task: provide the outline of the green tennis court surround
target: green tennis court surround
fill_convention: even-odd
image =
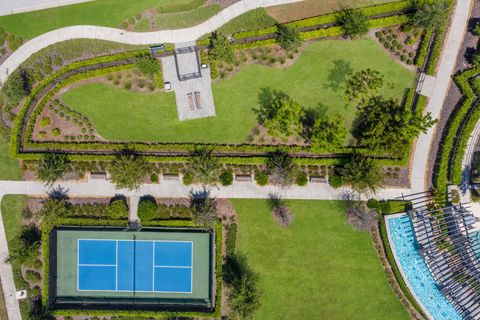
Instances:
[[[196,310],[213,308],[213,302],[214,256],[214,235],[203,230],[181,229],[148,229],[137,232],[125,231],[118,229],[90,228],[86,229],[72,228],[62,228],[53,231],[50,241],[50,278],[50,300],[57,306],[78,308],[79,304],[91,309],[108,307],[134,309],[187,309]]]

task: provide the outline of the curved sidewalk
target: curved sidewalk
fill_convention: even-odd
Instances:
[[[72,26],[58,29],[45,33],[30,40],[21,46],[0,65],[0,83],[5,81],[12,72],[23,62],[36,52],[46,47],[55,43],[73,39],[90,39],[105,40],[128,44],[141,45],[164,43],[177,43],[195,41],[203,35],[213,31],[217,29],[232,19],[248,11],[262,7],[267,7],[298,2],[304,0],[241,0],[223,10],[219,13],[208,20],[196,26],[183,29],[157,31],[153,32],[131,32],[119,29],[106,27],[82,25],[78,26]]]
[[[430,112],[433,119],[438,119],[440,115],[448,91],[458,54],[463,40],[463,36],[467,29],[471,9],[473,4],[473,0],[457,0],[453,15],[453,19],[446,40],[443,45],[443,50],[441,54],[439,67],[432,93],[428,103],[426,112]],[[416,142],[413,158],[411,180],[412,193],[425,192],[427,185],[427,164],[429,157],[430,148],[435,132],[437,126],[433,125],[425,134],[421,134]]]

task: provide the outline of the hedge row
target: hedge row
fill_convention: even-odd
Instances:
[[[160,318],[179,317],[193,317],[197,318],[210,317],[219,318],[221,314],[222,280],[222,240],[222,225],[219,221],[216,226],[215,241],[215,257],[216,283],[215,310],[213,313],[207,312],[184,312],[162,311],[140,311],[118,310],[53,310],[52,313],[57,316],[114,316]],[[48,310],[51,306],[48,298],[49,292],[48,282],[49,268],[49,239],[51,232],[55,227],[64,226],[117,226],[121,227],[125,226],[125,222],[119,221],[91,219],[78,219],[60,218],[50,225],[42,225],[42,252],[44,261],[43,266],[44,275],[43,277],[42,300],[43,305]],[[171,220],[150,224],[150,226],[163,227],[200,227],[191,221],[179,220]]]
[[[226,255],[229,256],[233,256],[235,253],[236,244],[237,236],[237,228],[238,230],[237,224],[231,224],[227,229],[226,239],[225,243],[226,247]]]
[[[363,12],[366,16],[370,16],[401,11],[411,7],[411,2],[408,0],[396,2],[360,8],[359,10]],[[286,23],[286,25],[299,29],[309,27],[327,24],[331,24],[337,22],[337,13],[331,13],[329,14],[313,17]],[[232,36],[236,39],[240,39],[252,37],[256,37],[268,34],[276,33],[276,27],[267,28],[236,33]]]
[[[447,26],[448,19],[447,17],[447,21],[445,21],[442,27],[437,30],[435,34],[435,38],[431,54],[430,53],[430,58],[426,72],[426,73],[430,75],[435,75],[438,60],[442,47],[444,35],[448,25]],[[448,0],[448,4],[449,6],[448,11],[451,12],[453,7],[453,2],[452,0]],[[447,15],[448,18],[451,15]]]
[[[416,65],[420,68],[422,68],[424,64],[427,57],[427,53],[431,39],[431,38],[434,34],[434,32],[432,31],[425,31],[418,49],[416,59]]]
[[[461,162],[465,150],[466,143],[476,123],[474,120],[479,117],[477,109],[472,114],[472,120],[468,119],[465,128],[460,132],[460,128],[471,109],[476,96],[468,81],[468,79],[480,72],[479,68],[470,69],[453,78],[463,95],[463,100],[450,117],[448,122],[444,130],[440,147],[439,154],[436,164],[434,179],[434,186],[437,191],[438,202],[445,203],[447,199],[446,190],[449,180],[449,174],[451,171],[451,182],[459,184],[461,179]],[[452,158],[452,166],[450,169],[450,161]],[[456,150],[456,152],[452,154],[452,150]]]

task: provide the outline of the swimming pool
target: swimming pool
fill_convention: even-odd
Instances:
[[[456,311],[450,302],[442,294],[438,288],[430,272],[426,263],[415,246],[413,230],[408,215],[387,217],[386,223],[390,238],[389,239],[397,264],[401,270],[404,278],[408,284],[410,289],[425,311],[435,320],[461,320],[462,318]]]

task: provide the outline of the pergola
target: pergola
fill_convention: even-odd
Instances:
[[[475,220],[472,213],[463,204],[438,207],[433,205],[431,193],[408,196],[403,199],[413,202],[413,208],[407,211],[414,230],[416,244],[422,255],[435,281],[445,296],[464,319],[480,319],[480,261],[478,255],[480,251],[480,244],[473,240],[471,234],[471,226]]]

